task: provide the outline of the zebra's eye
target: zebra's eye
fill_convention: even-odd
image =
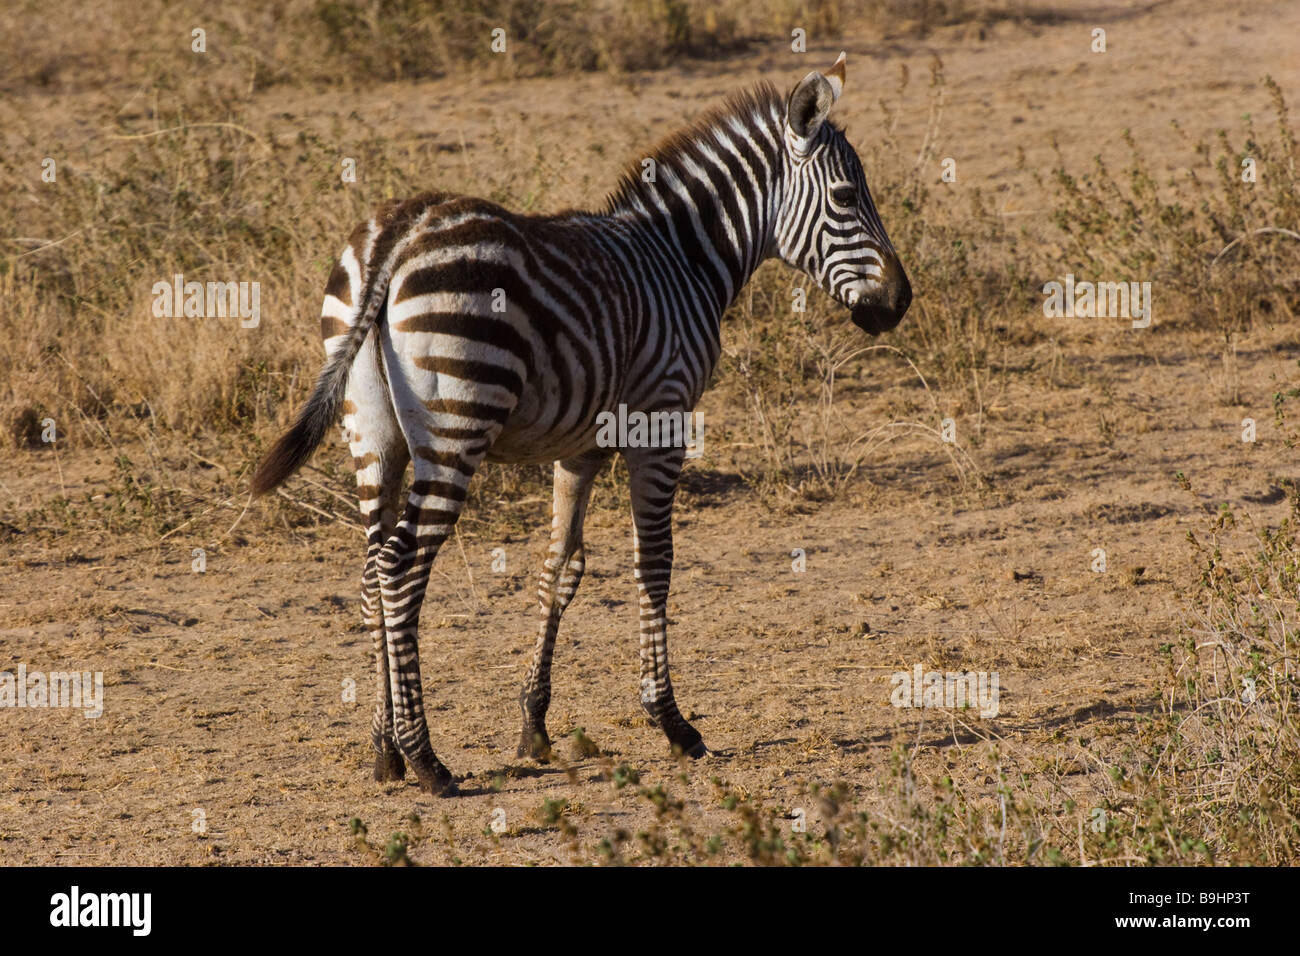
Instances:
[[[855,188],[848,185],[835,187],[831,191],[831,198],[836,205],[844,207],[850,207],[856,205],[857,194]]]

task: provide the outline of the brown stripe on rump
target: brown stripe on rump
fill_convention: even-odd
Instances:
[[[329,276],[325,289],[325,296],[333,296],[344,304],[349,306],[353,305],[351,293],[351,283],[349,274],[340,260],[335,265]]]
[[[521,278],[515,266],[497,260],[492,252],[476,255],[469,255],[414,269],[404,276],[393,300],[393,304],[399,304],[417,296],[442,292],[489,292],[496,287],[505,288],[508,296],[513,299],[515,289],[522,293],[529,291],[527,276]],[[432,234],[426,244],[432,249],[443,249],[448,245],[441,241],[443,234]],[[485,241],[496,245],[501,244],[499,230],[487,230]],[[413,250],[413,256],[421,250]]]
[[[428,192],[404,201],[389,201],[376,208],[375,222],[380,228],[366,252],[366,259],[363,270],[363,288],[367,288],[375,278],[375,267],[387,260],[392,250],[411,230],[428,209],[438,205],[450,197],[448,193]]]
[[[365,265],[361,262],[370,239],[371,231],[375,219],[381,218],[389,213],[396,205],[392,200],[376,207],[374,217],[358,224],[353,230],[348,239],[348,245],[353,251],[360,265]],[[361,272],[364,279],[365,270],[363,266]]]
[[[525,253],[523,242],[515,229],[503,228],[504,210],[494,207],[484,211],[490,218],[474,219],[444,228],[438,228],[436,223],[431,224],[413,240],[408,247],[411,255],[416,258],[422,253],[459,247],[464,248],[464,258],[473,258],[476,252],[487,259],[496,259],[498,247],[522,257]],[[448,215],[459,211],[456,203],[446,209]],[[483,250],[473,249],[479,245],[490,247]],[[396,301],[403,301],[400,296]]]
[[[504,423],[509,414],[509,410],[499,406],[484,403],[472,402],[448,398],[435,398],[424,402],[425,407],[431,412],[446,414],[473,419]]]
[[[522,390],[523,383],[519,375],[512,370],[484,362],[458,359],[449,357],[432,355],[428,356],[416,356],[413,360],[413,364],[420,369],[481,384],[501,386],[517,397]]]
[[[331,338],[346,334],[350,328],[346,322],[334,316],[328,315],[322,315],[320,321],[322,339],[327,340]]]
[[[531,364],[532,352],[531,347],[512,325],[500,318],[454,312],[433,311],[421,313],[392,324],[391,331],[405,333],[434,333],[454,336],[494,346],[515,354],[526,366]],[[436,281],[436,270],[420,270],[407,279],[420,277],[419,281]],[[413,282],[408,281],[402,285],[402,291],[406,290]]]

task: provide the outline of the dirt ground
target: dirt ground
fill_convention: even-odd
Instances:
[[[636,608],[626,496],[602,495],[587,522],[588,574],[561,628],[549,726],[565,765],[517,766],[518,696],[535,633],[535,569],[549,529],[548,501],[535,500],[533,530],[502,535],[470,517],[440,558],[422,629],[425,694],[435,751],[463,781],[461,798],[437,801],[406,784],[371,781],[369,643],[359,624],[360,535],[333,524],[230,537],[207,553],[205,573],[195,573],[184,529],[169,536],[55,535],[21,526],[21,515],[56,495],[93,496],[113,479],[110,452],[7,453],[0,465],[0,667],[103,670],[106,711],[96,720],[65,710],[0,712],[0,864],[362,863],[347,824],[359,817],[379,843],[417,812],[432,835],[409,851],[418,863],[565,863],[572,848],[538,808],[562,798],[586,848],[617,827],[634,832],[651,818],[650,806],[602,777],[603,758],[574,755],[567,735],[580,727],[610,758],[671,789],[703,827],[726,824],[709,778],[719,776],[781,815],[810,804],[806,786],[844,781],[870,810],[895,746],[916,747],[919,775],[956,778],[976,800],[992,800],[996,770],[981,737],[1060,782],[1083,807],[1110,791],[1099,762],[1124,750],[1162,675],[1157,646],[1174,640],[1196,569],[1185,538],[1225,501],[1272,522],[1285,511],[1276,480],[1297,470],[1272,428],[1271,397],[1300,358],[1294,330],[1259,328],[1239,340],[1233,367],[1214,337],[1169,323],[1156,302],[1152,329],[1026,313],[1005,320],[1050,333],[1008,357],[1010,366],[1036,370],[990,383],[981,412],[959,416],[959,436],[991,487],[963,490],[949,459],[933,441],[905,437],[883,447],[851,490],[800,515],[773,510],[707,453],[689,467],[677,513],[670,649],[677,698],[714,753],[681,766],[642,718],[637,699]],[[1191,1],[1090,7],[1062,23],[1008,22],[881,45],[851,34],[815,45],[800,64],[784,48],[618,80],[602,75],[483,84],[465,78],[388,87],[348,96],[268,91],[258,105],[292,130],[341,124],[353,110],[390,119],[447,146],[442,163],[542,154],[572,201],[602,196],[627,157],[724,93],[766,76],[784,85],[849,49],[849,84],[841,116],[861,141],[901,62],[920,78],[937,52],[949,83],[941,154],[957,157],[960,182],[981,182],[1007,216],[1045,217],[1047,198],[1010,146],[1023,147],[1028,169],[1051,167],[1053,136],[1081,159],[1119,149],[1125,126],[1147,145],[1163,142],[1173,118],[1195,139],[1265,106],[1256,81],[1267,71],[1300,103],[1300,6]],[[995,719],[890,706],[890,674],[914,667],[999,672],[1002,708]],[[919,388],[901,363],[877,355],[848,373],[835,407],[867,432]],[[76,136],[78,110],[101,106],[96,92],[32,99],[54,135]],[[711,394],[702,407],[709,423],[746,413]],[[920,89],[899,136],[924,130]],[[1087,52],[1092,26],[1108,28],[1108,54]],[[1240,440],[1245,416],[1259,422],[1256,443]],[[1092,571],[1094,548],[1106,550],[1108,572]],[[492,571],[492,549],[504,548],[506,571]],[[806,551],[806,571],[792,570],[792,550]],[[238,473],[248,463],[217,460],[214,466]]]

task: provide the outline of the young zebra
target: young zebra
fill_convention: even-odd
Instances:
[[[634,557],[640,609],[640,701],[675,750],[697,757],[706,752],[700,733],[681,716],[668,675],[666,612],[672,558],[671,513],[684,447],[601,447],[596,416],[624,405],[630,411],[690,413],[698,402],[719,356],[720,318],[761,262],[777,255],[851,310],[852,321],[871,335],[894,328],[910,306],[911,287],[873,204],[858,155],[827,115],[845,85],[844,53],[827,73],[811,72],[783,99],[769,83],[733,98],[653,150],[653,182],[638,163],[626,172],[602,211],[524,217],[483,200],[435,193],[385,205],[353,233],[327,283],[320,327],[328,358],[307,405],[259,466],[251,487],[259,495],[282,483],[309,457],[342,412],[369,534],[361,600],[377,657],[378,699],[372,730],[377,781],[402,779],[408,761],[422,786],[435,795],[455,793],[453,778],[431,749],[423,707],[416,627],[434,559],[458,519],[470,480],[481,462],[554,462],[553,521],[539,588],[541,619],[532,664],[519,698],[523,719],[518,755],[546,759],[551,663],[559,622],[584,573],[583,524],[593,479],[616,450],[627,459],[634,521]],[[400,482],[413,461],[413,481],[403,502]]]

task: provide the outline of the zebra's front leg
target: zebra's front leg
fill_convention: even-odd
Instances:
[[[675,700],[669,675],[667,647],[667,604],[673,559],[672,526],[672,508],[684,454],[684,447],[627,449],[624,453],[629,468],[634,527],[635,575],[639,592],[640,644],[640,700],[652,724],[664,731],[673,750],[696,758],[708,752],[699,732],[682,717]]]
[[[553,516],[550,543],[540,574],[538,592],[541,621],[532,663],[519,697],[524,719],[516,756],[542,760],[549,759],[551,742],[545,727],[545,718],[551,695],[551,666],[561,616],[571,601],[581,580],[585,566],[582,531],[593,480],[610,454],[600,450],[555,463],[553,487]]]

